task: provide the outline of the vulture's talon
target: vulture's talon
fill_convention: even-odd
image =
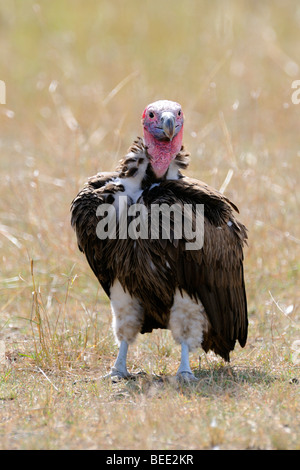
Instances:
[[[194,383],[199,381],[199,379],[191,372],[187,371],[183,371],[176,374],[176,376],[177,380],[181,383]]]

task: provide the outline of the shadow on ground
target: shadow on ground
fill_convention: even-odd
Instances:
[[[225,367],[210,368],[194,371],[198,381],[189,383],[182,383],[177,379],[175,375],[163,375],[149,374],[145,372],[134,373],[130,379],[110,379],[101,377],[87,380],[98,384],[105,380],[111,381],[112,393],[116,398],[121,398],[133,394],[144,394],[148,396],[158,396],[167,390],[173,389],[175,391],[188,395],[192,394],[207,397],[226,394],[232,395],[242,392],[244,388],[260,386],[268,386],[275,382],[285,380],[278,376],[267,373],[261,369],[249,367],[239,367],[223,366]]]

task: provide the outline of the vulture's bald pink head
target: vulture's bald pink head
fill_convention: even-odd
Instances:
[[[155,174],[158,178],[162,177],[166,172],[171,162],[179,152],[182,146],[183,128],[183,115],[180,104],[172,101],[164,100],[160,100],[148,105],[144,111],[142,118],[142,122],[144,130],[144,138],[150,158],[151,165]]]

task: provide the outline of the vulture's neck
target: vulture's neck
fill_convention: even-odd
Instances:
[[[119,172],[119,177],[123,179],[128,177],[134,183],[144,188],[160,181],[165,180],[176,180],[182,177],[180,170],[184,170],[189,165],[189,154],[185,151],[183,145],[181,148],[172,160],[168,166],[162,177],[157,177],[152,167],[152,157],[150,154],[145,142],[140,137],[134,141],[127,154],[121,162],[118,168]]]
[[[172,162],[180,151],[182,146],[183,126],[179,133],[171,140],[162,141],[158,140],[144,127],[144,139],[150,159],[151,165],[154,172],[157,178],[161,178],[165,175],[169,168]]]

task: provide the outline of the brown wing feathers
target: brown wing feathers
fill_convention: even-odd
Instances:
[[[229,352],[233,349],[237,338],[242,346],[245,344],[247,335],[247,310],[243,271],[243,243],[247,240],[246,228],[234,218],[232,211],[233,204],[220,193],[197,181],[184,178],[177,181],[166,181],[150,192],[146,201],[149,206],[158,201],[168,202],[170,205],[177,201],[204,204],[205,224],[203,249],[195,251],[186,251],[184,238],[177,244],[160,240],[156,242],[165,253],[166,259],[172,268],[173,276],[176,272],[176,284],[193,298],[200,300],[204,307],[212,328],[210,332],[204,337],[203,348],[207,350],[212,349],[226,360],[229,360]]]

